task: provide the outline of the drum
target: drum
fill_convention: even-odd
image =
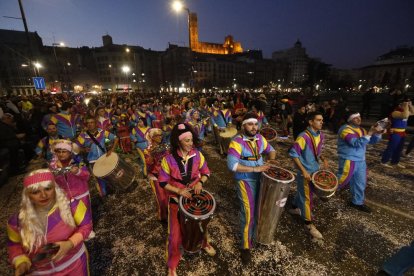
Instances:
[[[266,172],[262,172],[257,209],[257,217],[256,238],[257,242],[264,244],[268,244],[272,243],[277,226],[285,206],[290,189],[290,185],[295,179],[294,175],[289,171],[277,166],[273,166]]]
[[[277,137],[277,131],[274,129],[270,127],[264,127],[260,130],[260,134],[269,142],[274,141]]]
[[[320,170],[315,172],[312,176],[312,181],[315,187],[315,192],[317,196],[321,198],[328,199],[334,195],[337,189],[338,185],[338,180],[335,174],[329,171],[325,170]]]
[[[223,132],[219,132],[220,139],[223,149],[222,149],[224,153],[227,153],[230,143],[232,139],[236,134],[237,136],[237,129],[234,127],[226,127]]]
[[[116,153],[112,152],[110,156],[107,157],[106,154],[100,157],[94,164],[93,169],[93,173],[95,177],[100,178],[106,180],[111,188],[116,191],[124,191],[130,188],[135,179],[135,171],[133,167],[129,164],[120,158]]]
[[[179,197],[179,217],[182,235],[182,244],[185,251],[189,253],[195,253],[201,250],[203,240],[207,237],[207,226],[216,208],[216,202],[212,194],[203,189],[200,194],[195,194],[194,190],[191,190],[192,198]]]

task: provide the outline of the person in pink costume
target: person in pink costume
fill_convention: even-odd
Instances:
[[[162,130],[158,128],[153,128],[148,131],[146,136],[149,143],[149,147],[144,150],[144,154],[146,162],[147,168],[148,178],[152,189],[155,195],[158,209],[158,219],[162,222],[167,222],[168,214],[166,191],[159,186],[158,179],[159,172],[161,168],[161,161],[163,157],[169,154],[169,147],[161,143],[163,135]]]
[[[191,127],[182,123],[175,126],[172,131],[171,138],[171,149],[170,154],[164,157],[161,162],[161,167],[158,179],[160,186],[166,190],[168,202],[168,228],[167,255],[168,275],[177,275],[176,270],[181,258],[181,253],[180,248],[182,241],[182,232],[178,217],[178,200],[179,196],[191,197],[190,190],[194,189],[196,195],[201,192],[205,183],[209,177],[210,173],[207,163],[202,153],[195,149],[193,145],[193,138],[197,147],[198,139]],[[215,249],[210,245],[206,236],[203,241],[202,246],[209,256],[214,256],[216,253]]]
[[[23,182],[24,186],[20,211],[9,219],[7,226],[8,242],[8,257],[15,270],[15,275],[29,275],[80,276],[89,276],[88,254],[83,241],[88,237],[92,229],[92,219],[86,205],[80,200],[69,201],[62,190],[56,183],[52,172],[47,169],[40,169],[31,172],[25,177]]]

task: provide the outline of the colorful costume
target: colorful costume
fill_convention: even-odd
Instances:
[[[299,134],[294,144],[289,151],[290,158],[299,158],[301,163],[310,175],[319,170],[319,165],[318,160],[321,153],[325,138],[324,134],[319,131],[315,132],[309,127],[304,131]],[[299,208],[301,212],[302,219],[307,222],[312,222],[313,196],[315,188],[313,183],[303,177],[301,170],[298,170],[297,177],[297,190],[293,205]]]
[[[77,130],[77,125],[76,116],[73,115],[65,111],[60,112],[62,113],[54,114],[50,119],[50,121],[57,126],[57,130],[59,135],[66,139],[71,139],[75,138]]]
[[[339,160],[339,168],[337,176],[339,183],[338,189],[344,189],[349,183],[352,196],[352,203],[356,205],[362,205],[364,204],[367,175],[367,169],[365,157],[367,144],[375,144],[381,139],[380,135],[369,136],[366,130],[358,126],[350,124],[345,124],[339,129],[338,136],[338,145],[337,149]]]
[[[53,153],[50,146],[51,145],[56,141],[63,138],[59,135],[56,137],[51,137],[47,136],[41,139],[38,143],[36,149],[35,147],[35,151],[37,155],[42,154],[47,161],[51,161],[53,157]]]
[[[161,162],[163,158],[169,154],[169,150],[161,144],[160,145],[146,149],[144,151],[146,161],[148,177],[150,182],[151,187],[155,195],[158,209],[158,220],[167,220],[168,216],[168,205],[166,191],[159,185],[158,180],[159,173],[161,169]]]
[[[193,149],[188,154],[187,163],[183,160],[180,152],[178,150],[176,158],[171,154],[170,154],[163,158],[161,164],[161,168],[158,179],[160,186],[164,187],[168,184],[181,189],[188,187],[193,188],[203,175],[209,176],[210,172],[207,166],[207,163],[202,153]],[[167,243],[167,264],[169,268],[174,269],[177,267],[181,256],[180,246],[182,241],[182,236],[181,229],[178,217],[178,198],[176,194],[167,191],[168,207],[168,233],[169,235]],[[203,247],[207,246],[207,240],[205,239],[202,246]]]
[[[51,261],[37,268],[34,262],[31,268],[33,271],[29,275],[50,275],[89,276],[88,254],[87,250],[83,242],[89,235],[92,229],[92,219],[91,214],[84,202],[80,200],[75,200],[70,203],[71,211],[77,228],[72,228],[63,222],[59,210],[56,205],[48,212],[46,225],[47,225],[45,240],[41,247],[47,244],[54,243],[60,241],[71,240],[74,246],[60,261]],[[35,249],[32,253],[23,247],[21,242],[22,238],[20,234],[20,229],[18,215],[16,214],[9,219],[7,227],[9,261],[16,267],[22,263],[27,262],[31,263],[33,258],[39,253],[39,249]]]
[[[110,121],[109,117],[98,117],[96,121],[97,127],[98,128],[109,131],[111,130],[112,126],[111,119]]]
[[[145,137],[150,128],[148,127],[141,127],[137,126],[132,129],[132,132],[130,136],[132,141],[133,142],[134,142],[141,161],[142,163],[142,169],[144,176],[147,176],[147,168],[145,162],[144,150],[148,147],[148,142]]]
[[[386,150],[383,152],[381,162],[386,164],[391,158],[391,164],[394,165],[399,163],[405,140],[407,135],[406,132],[408,118],[403,119],[401,118],[391,118],[391,125],[389,141]],[[398,108],[394,111],[403,112],[403,108]]]
[[[260,185],[260,173],[256,173],[252,172],[248,173],[236,172],[238,164],[249,166],[260,166],[264,164],[262,154],[267,154],[274,150],[274,149],[261,134],[257,134],[252,139],[244,135],[236,135],[230,143],[227,156],[227,163],[228,169],[234,172],[234,176],[237,182],[237,193],[240,204],[240,215],[242,243],[241,246],[244,249],[248,249],[252,247],[252,242],[254,238],[254,233],[256,225],[255,213],[256,209],[256,204],[258,197],[258,193]]]
[[[99,147],[86,132],[82,132],[78,137],[76,141],[76,144],[83,148],[90,148],[89,152],[87,156],[87,160],[92,167],[96,160],[100,157],[106,153],[105,142],[106,138],[113,142],[115,140],[116,136],[108,131],[104,131],[100,129],[97,129],[97,134],[95,134],[95,140],[99,143]],[[98,178],[97,181],[97,187],[96,185],[98,191],[101,196],[105,196],[107,193],[106,186],[107,186],[106,182],[102,179]]]

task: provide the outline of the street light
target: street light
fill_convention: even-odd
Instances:
[[[122,68],[122,70],[125,74],[126,79],[126,83],[128,87],[128,91],[129,90],[128,75],[128,74],[130,71],[130,67],[126,65],[122,66],[121,70]]]
[[[188,17],[188,25],[189,43],[189,48],[192,49],[191,41],[190,24],[190,11],[187,7],[186,8],[182,2],[177,0],[172,3],[172,7],[175,12],[179,13],[183,10],[187,11]]]
[[[63,91],[63,86],[65,85],[62,85],[61,71],[59,64],[59,62],[57,56],[55,47],[64,47],[65,45],[65,43],[64,42],[60,42],[58,43],[52,43],[53,52],[55,60],[56,69],[57,75],[57,79],[60,83],[61,86],[61,91]],[[68,66],[70,66],[69,64]]]

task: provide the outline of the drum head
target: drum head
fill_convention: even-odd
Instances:
[[[294,175],[289,171],[280,167],[272,165],[270,169],[266,172],[263,172],[264,175],[269,178],[275,181],[288,184],[289,183],[293,182],[295,179]]]
[[[110,156],[107,157],[106,154],[105,154],[98,159],[95,163],[93,167],[93,173],[96,177],[100,178],[104,177],[112,172],[116,167],[118,165],[119,157],[116,153],[112,152]]]
[[[204,220],[210,217],[214,212],[216,207],[216,203],[214,197],[208,191],[204,190],[199,194],[195,194],[194,190],[191,190],[192,198],[186,198],[180,195],[179,202],[179,207],[180,211],[184,213],[186,216],[191,218],[195,220]]]
[[[270,142],[276,139],[277,137],[277,131],[274,129],[270,127],[264,127],[260,130],[260,134],[269,142]]]
[[[312,175],[312,181],[315,186],[319,189],[323,191],[332,192],[330,191],[335,191],[338,185],[338,180],[335,174],[329,171],[325,170],[319,170]]]
[[[234,137],[237,133],[237,129],[233,127],[227,127],[224,132],[220,132],[220,136],[223,138],[230,138]]]

